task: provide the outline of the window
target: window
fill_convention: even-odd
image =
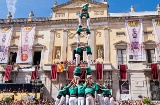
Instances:
[[[152,63],[156,62],[155,54],[155,50],[153,49],[146,49],[147,61],[148,63]]]
[[[34,53],[33,64],[35,65],[39,65],[40,64],[41,56],[41,51],[35,51]]]
[[[125,36],[125,32],[116,32],[116,36]]]
[[[10,52],[9,60],[9,64],[12,64],[16,62],[17,53],[15,52]]]
[[[118,61],[118,66],[121,64],[126,64],[127,62],[126,50],[124,49],[119,49],[118,51],[117,49]]]

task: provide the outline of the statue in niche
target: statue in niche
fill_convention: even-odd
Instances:
[[[101,47],[99,47],[98,50],[98,58],[103,58],[103,51]]]
[[[60,53],[61,55],[60,49],[57,49],[55,53],[55,59],[60,59]]]

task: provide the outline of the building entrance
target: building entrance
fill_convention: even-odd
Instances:
[[[150,80],[150,84],[151,94],[151,99],[154,100],[160,100],[160,90],[159,81],[156,81]]]

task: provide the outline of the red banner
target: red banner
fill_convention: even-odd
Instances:
[[[68,65],[68,69],[66,75],[67,73],[67,80],[72,80],[73,78],[74,72],[73,74],[75,67],[76,69],[76,65]]]
[[[51,70],[51,80],[55,80],[53,81],[57,80],[57,65],[55,64],[53,64]]]
[[[127,74],[126,65],[120,65],[120,76],[122,81],[126,81],[127,79]]]
[[[101,64],[97,63],[96,66],[96,70],[97,78],[98,80],[102,80],[103,78],[103,64]]]
[[[7,81],[9,80],[10,74],[12,69],[12,65],[8,65],[6,68],[5,75],[4,76],[4,80]]]
[[[31,80],[35,80],[37,76],[38,72],[38,66],[36,66],[34,71],[32,72],[31,76]]]
[[[157,81],[158,77],[158,65],[156,64],[151,64],[152,79],[155,80],[156,79]]]
[[[66,75],[67,80],[72,80],[74,75],[74,72],[73,74],[75,67],[76,69],[76,65],[68,65],[68,67]],[[80,78],[83,79],[85,79],[85,75],[86,71],[85,68],[86,70],[86,65],[85,64],[81,64],[80,66],[81,70],[81,74]]]

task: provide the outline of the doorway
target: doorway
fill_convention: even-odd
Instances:
[[[160,92],[159,81],[150,80],[150,85],[151,95],[151,99],[154,100],[160,100]]]
[[[9,63],[12,64],[16,62],[17,54],[17,52],[10,52]]]
[[[35,65],[39,65],[40,64],[41,56],[41,51],[35,51],[34,53],[33,64]]]
[[[75,60],[76,59],[75,54],[76,54],[76,50],[73,50],[73,60]],[[83,61],[83,50],[80,55],[80,61]]]

